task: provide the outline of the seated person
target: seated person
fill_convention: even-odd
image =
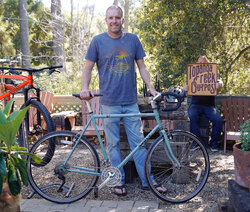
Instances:
[[[216,152],[214,151],[218,151],[218,140],[220,139],[222,128],[223,121],[220,114],[215,107],[215,97],[213,96],[192,96],[191,104],[190,105],[188,110],[188,114],[190,119],[190,131],[194,134],[200,139],[200,134],[199,127],[198,123],[200,115],[203,114],[212,122],[212,130],[210,144],[210,150]],[[201,56],[198,60],[197,63],[209,63],[209,62],[205,56]],[[216,89],[220,89],[223,85],[222,81],[218,79],[216,85]],[[188,89],[187,84],[185,84],[183,88],[186,92]],[[194,149],[195,149],[196,145],[194,144],[190,147]]]

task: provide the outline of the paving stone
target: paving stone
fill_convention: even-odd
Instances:
[[[131,212],[132,210],[133,209],[129,209],[125,207],[123,208],[118,208],[114,209],[114,212]],[[111,211],[113,212],[113,210]]]
[[[22,198],[21,202],[21,206],[20,204],[21,210],[22,211],[31,211],[33,210],[34,212],[34,208],[36,208],[44,201],[41,199],[27,199],[23,200]]]
[[[94,207],[100,207],[103,201],[97,200],[88,200],[85,206]]]
[[[159,203],[155,201],[145,201],[147,202],[141,201],[136,201],[134,206],[132,207],[135,208],[146,208],[150,209],[150,208],[154,209],[158,209],[159,205]]]
[[[149,209],[149,212],[167,212],[163,209]]]
[[[33,206],[32,208],[32,204],[29,208],[25,209],[22,209],[21,207],[21,212],[48,212],[49,209],[46,207],[39,205],[41,206]]]
[[[49,206],[49,210],[53,211],[57,211],[66,210],[69,206],[69,204],[59,204],[55,203],[57,204],[53,204]]]
[[[103,201],[101,205],[101,207],[113,208],[117,208],[118,204],[118,201]]]
[[[133,212],[149,212],[149,208],[147,207],[140,207],[138,208],[134,208],[130,211]]]
[[[90,211],[88,212],[116,212],[116,208],[101,207],[95,208],[96,207],[91,207]]]
[[[91,208],[92,207],[87,206],[75,205],[69,205],[68,209],[67,207],[67,212],[90,212]]]
[[[134,201],[118,201],[118,203],[117,210],[118,208],[121,212],[123,209],[127,209],[127,211],[133,210],[132,209],[132,208],[134,205]]]

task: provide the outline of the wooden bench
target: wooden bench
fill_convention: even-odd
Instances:
[[[71,131],[77,132],[82,131],[90,118],[89,112],[85,102],[83,100],[82,103],[82,126],[76,126],[72,127]],[[90,104],[94,114],[100,114],[101,112],[100,104],[99,101],[99,97],[95,97],[90,100]],[[97,136],[95,129],[92,122],[91,123],[88,127],[85,133],[85,136],[89,137],[93,136]],[[100,133],[100,134],[104,139],[105,140],[104,130],[102,124],[102,120],[100,119],[96,119],[96,121],[97,127]],[[99,93],[99,90],[92,90],[93,94],[95,94]]]
[[[250,102],[250,98],[238,97],[230,97],[228,98],[222,99],[222,106],[224,118],[224,124],[223,128],[224,132],[224,154],[226,151],[226,146],[227,140],[240,140],[240,126],[244,124],[246,120],[250,119],[250,108],[249,110]]]

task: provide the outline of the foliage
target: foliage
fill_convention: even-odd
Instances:
[[[52,43],[47,43],[35,42],[38,40],[42,40],[49,39],[49,33],[45,32],[46,31],[41,30],[40,25],[49,25],[49,17],[46,12],[46,10],[40,0],[27,0],[28,7],[30,35],[30,45],[31,57],[33,57],[32,62],[35,65],[37,65],[44,62],[44,61],[48,63],[51,62],[52,49],[50,47]],[[0,29],[1,43],[2,43],[0,51],[0,58],[6,58],[10,55],[20,57],[20,30],[19,21],[18,4],[19,0],[5,0],[6,3],[0,4],[0,9],[3,8],[2,13],[0,11]],[[45,60],[42,56],[46,55]],[[39,58],[39,63],[37,58]]]
[[[206,55],[211,62],[216,62],[219,66],[219,71],[225,85],[221,92],[238,92],[245,93],[249,92],[248,84],[239,76],[244,75],[249,75],[249,44],[249,8],[246,0],[239,0],[235,1],[229,0],[222,1],[222,0],[207,1],[197,0],[188,0],[184,1],[180,0],[160,0],[156,1],[150,0],[145,0],[142,7],[136,13],[136,20],[140,37],[149,55],[149,60],[152,65],[152,68],[155,72],[160,71],[161,80],[163,87],[168,87],[184,83],[186,75],[186,67],[188,63],[196,62],[200,55]],[[231,91],[231,83],[240,88],[239,90],[235,89]]]
[[[241,139],[241,149],[245,151],[250,151],[250,119],[248,119],[241,127],[240,135]]]
[[[11,109],[12,104],[14,99],[12,99],[6,106],[4,110],[0,112],[0,195],[2,192],[3,183],[7,182],[10,189],[12,195],[16,195],[20,193],[21,189],[21,179],[23,184],[27,186],[28,184],[28,180],[26,166],[26,159],[25,155],[30,155],[37,163],[41,162],[41,159],[36,156],[26,152],[26,148],[22,147],[18,147],[16,144],[16,135],[18,131],[22,121],[29,107],[27,107],[22,110],[13,112],[14,113],[9,114]]]

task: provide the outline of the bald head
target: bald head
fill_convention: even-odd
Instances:
[[[207,60],[206,56],[200,56],[200,57],[197,62],[198,63],[209,63],[208,58]]]
[[[120,11],[121,15],[121,17],[123,17],[123,13],[122,9],[118,6],[117,5],[113,5],[109,7],[108,7],[106,11],[106,16],[107,18],[108,11],[111,10],[116,10]]]

